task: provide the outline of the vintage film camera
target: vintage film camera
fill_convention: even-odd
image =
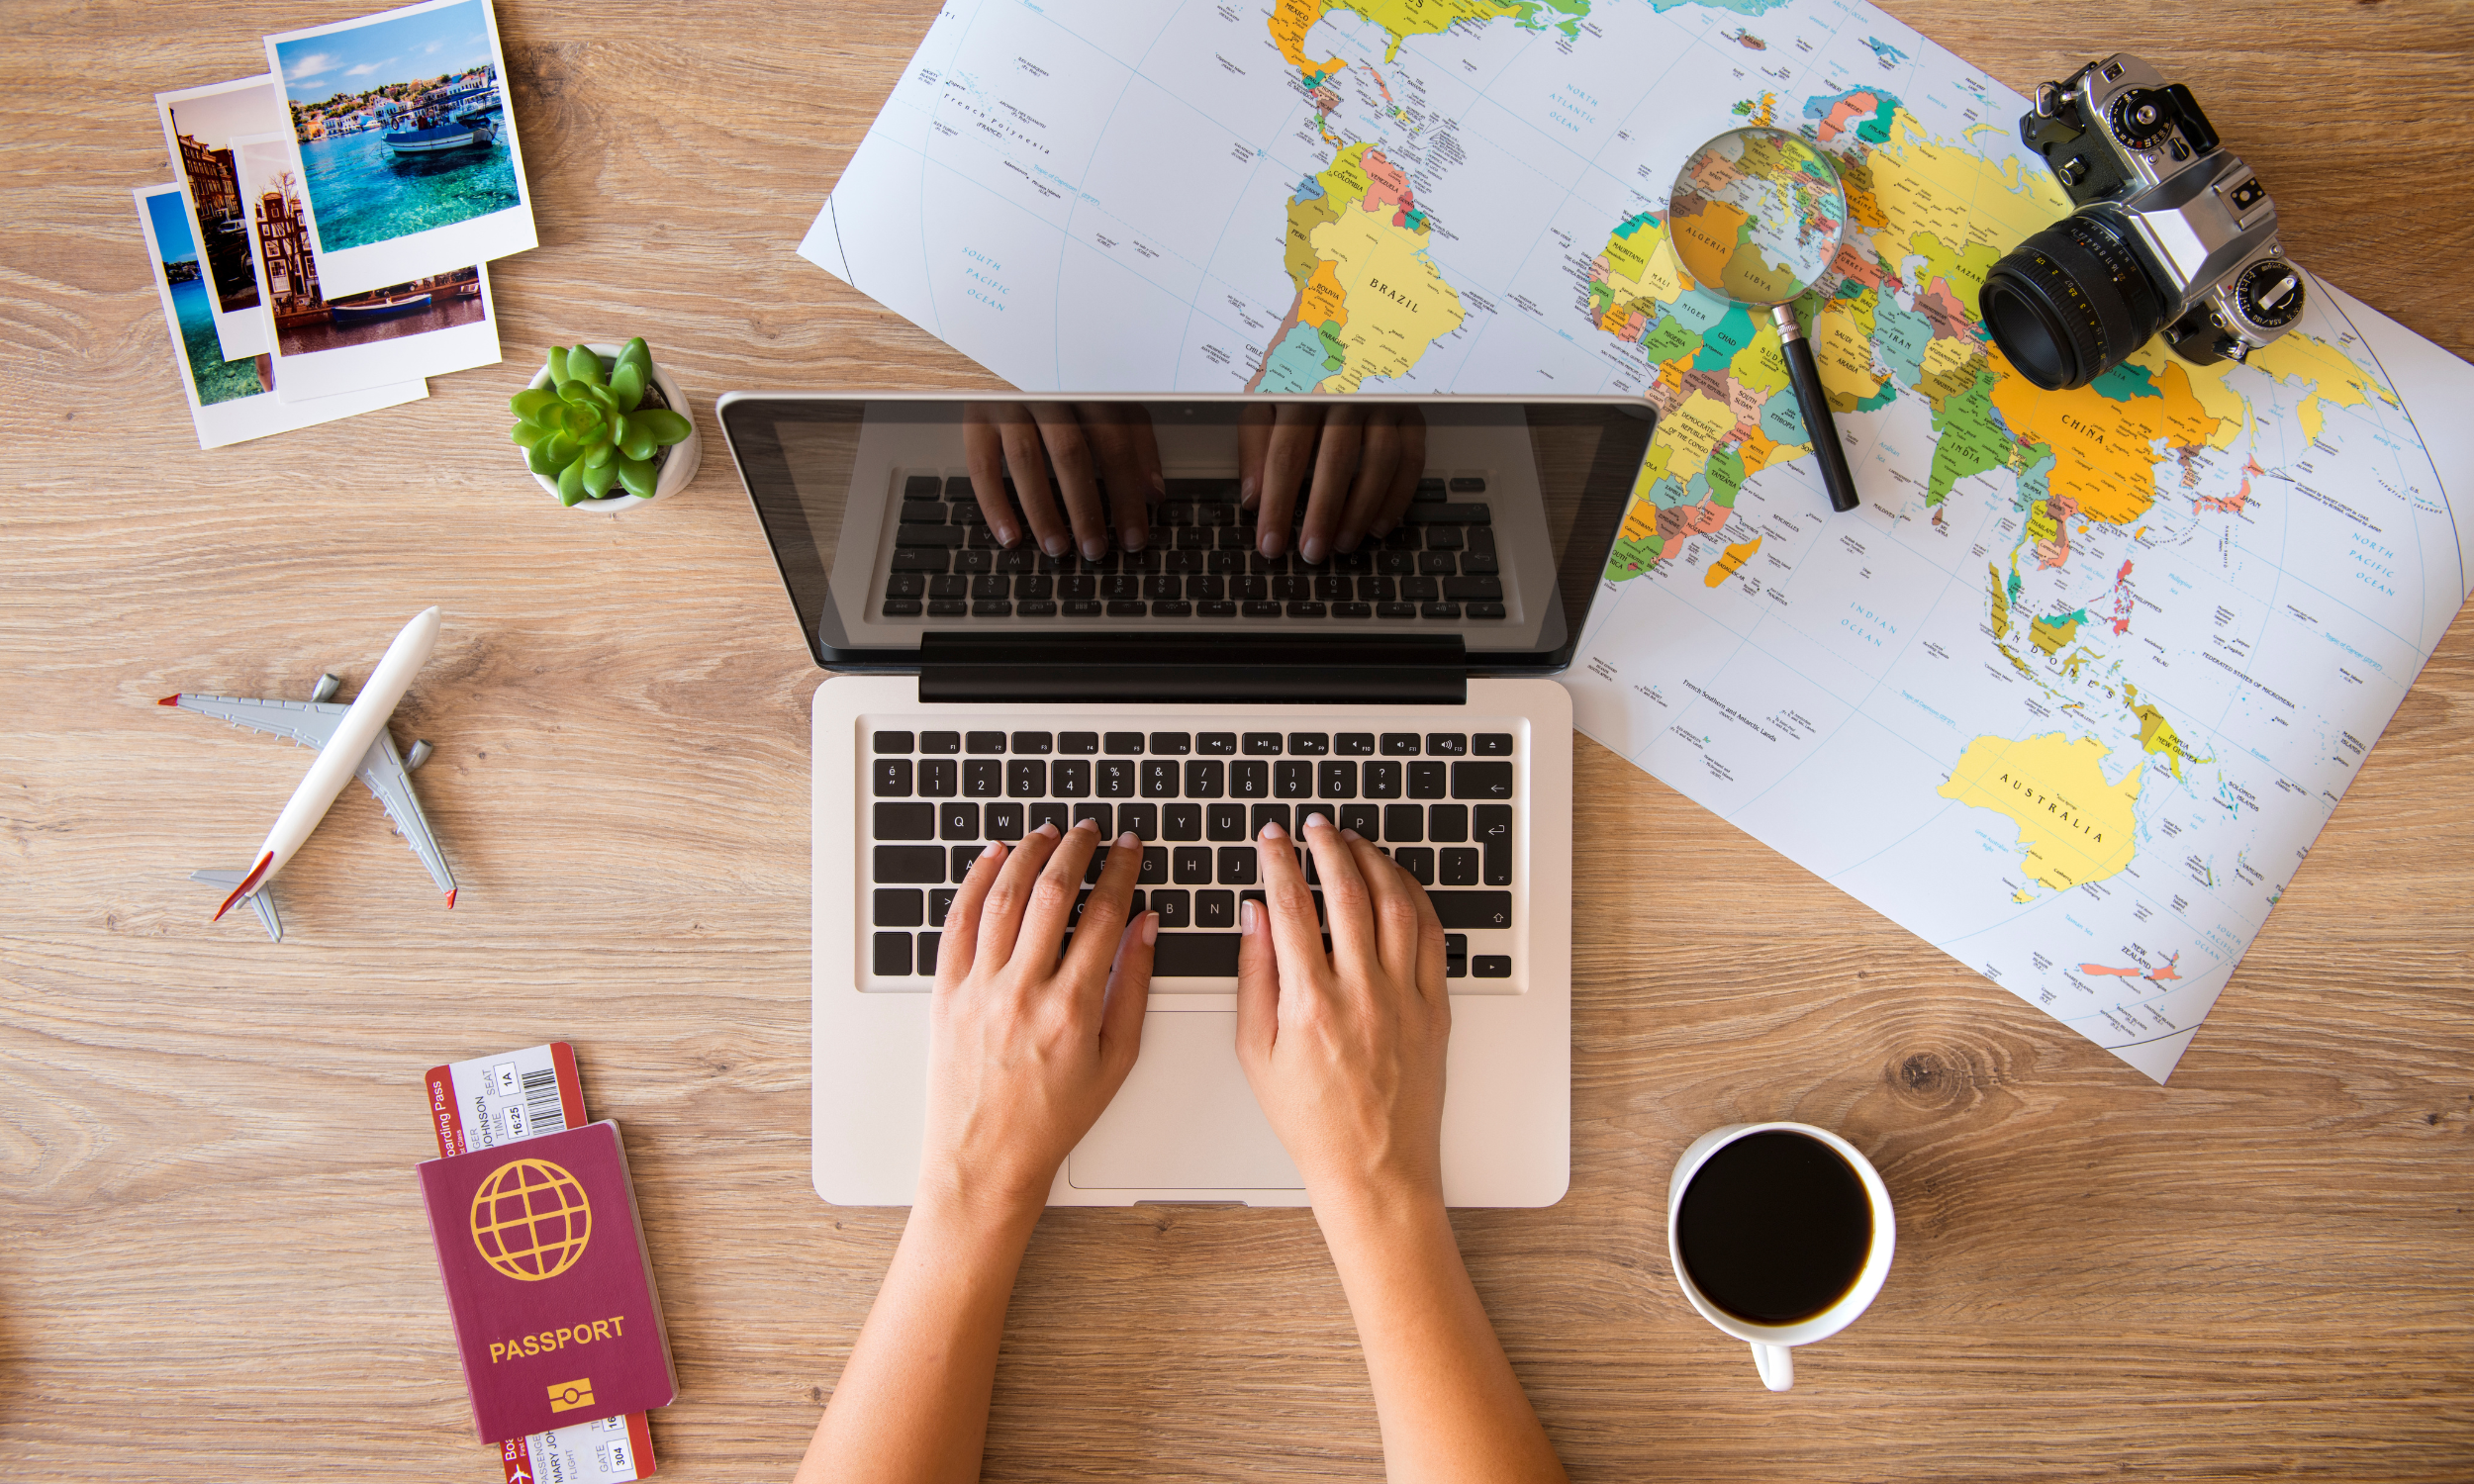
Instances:
[[[2077,206],[2075,213],[2029,237],[1992,267],[1979,294],[1979,310],[1997,345],[2020,373],[2046,391],[2082,387],[2123,362],[2161,328],[2174,352],[2195,363],[2241,359],[2285,332],[2301,314],[2306,293],[2302,274],[2282,256],[2275,206],[2247,164],[2225,149],[2191,92],[2134,56],[2117,52],[2038,91],[2034,109],[2020,120],[2021,138],[2045,156]]]

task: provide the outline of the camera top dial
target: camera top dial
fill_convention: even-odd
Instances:
[[[2280,329],[2298,319],[2306,298],[2300,274],[2290,263],[2278,257],[2254,261],[2238,278],[2235,291],[2236,303],[2242,317],[2263,329]]]
[[[2167,98],[2157,91],[2135,87],[2123,93],[2112,103],[2108,120],[2112,133],[2121,143],[2132,149],[2144,150],[2155,147],[2172,134],[2176,114]]]

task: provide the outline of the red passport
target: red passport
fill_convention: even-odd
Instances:
[[[670,1404],[678,1391],[617,1124],[607,1121],[420,1164],[426,1205],[480,1439],[487,1443]]]

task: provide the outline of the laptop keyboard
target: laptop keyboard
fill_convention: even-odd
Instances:
[[[1256,511],[1239,507],[1237,478],[1169,478],[1144,551],[1051,557],[1026,541],[1010,551],[999,547],[966,475],[905,472],[893,557],[880,602],[884,617],[951,619],[1235,618],[1334,620],[1503,619],[1507,613],[1483,474],[1423,478],[1401,525],[1380,541],[1311,565],[1297,556],[1294,530],[1285,556],[1268,559],[1259,553]]]
[[[1106,842],[1129,830],[1143,842],[1134,909],[1160,913],[1154,979],[1234,979],[1239,900],[1262,897],[1255,834],[1271,820],[1295,833],[1298,819],[1317,810],[1382,848],[1426,887],[1447,932],[1447,975],[1454,992],[1512,989],[1515,904],[1520,759],[1515,731],[1246,730],[1233,718],[1221,730],[996,729],[875,730],[865,735],[869,820],[865,845],[871,965],[879,988],[925,989],[935,974],[942,933],[958,884],[988,843],[1017,841],[1046,822],[1064,829],[1091,818]],[[1074,912],[1078,919],[1109,852],[1095,851]],[[1319,917],[1324,904],[1310,851],[1304,862]],[[1220,984],[1158,985],[1161,989],[1227,990]]]

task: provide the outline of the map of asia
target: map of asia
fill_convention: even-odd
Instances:
[[[1984,271],[2069,203],[2015,133],[2024,99],[1871,7],[1843,0],[1262,0],[1169,5],[952,0],[935,24],[801,246],[807,256],[1026,390],[1638,394],[1662,419],[1569,683],[1586,733],[2148,1074],[2166,1077],[2469,591],[2474,513],[2450,509],[2474,484],[2474,369],[2317,279],[2305,319],[2246,365],[2190,366],[2153,345],[2082,392],[2041,393],[1993,351],[1974,309]],[[1847,232],[1828,276],[1800,302],[1864,506],[1830,516],[1769,320],[1690,286],[1662,220],[1678,168],[1703,141],[1745,124],[1792,129],[1831,155],[1847,188]]]

